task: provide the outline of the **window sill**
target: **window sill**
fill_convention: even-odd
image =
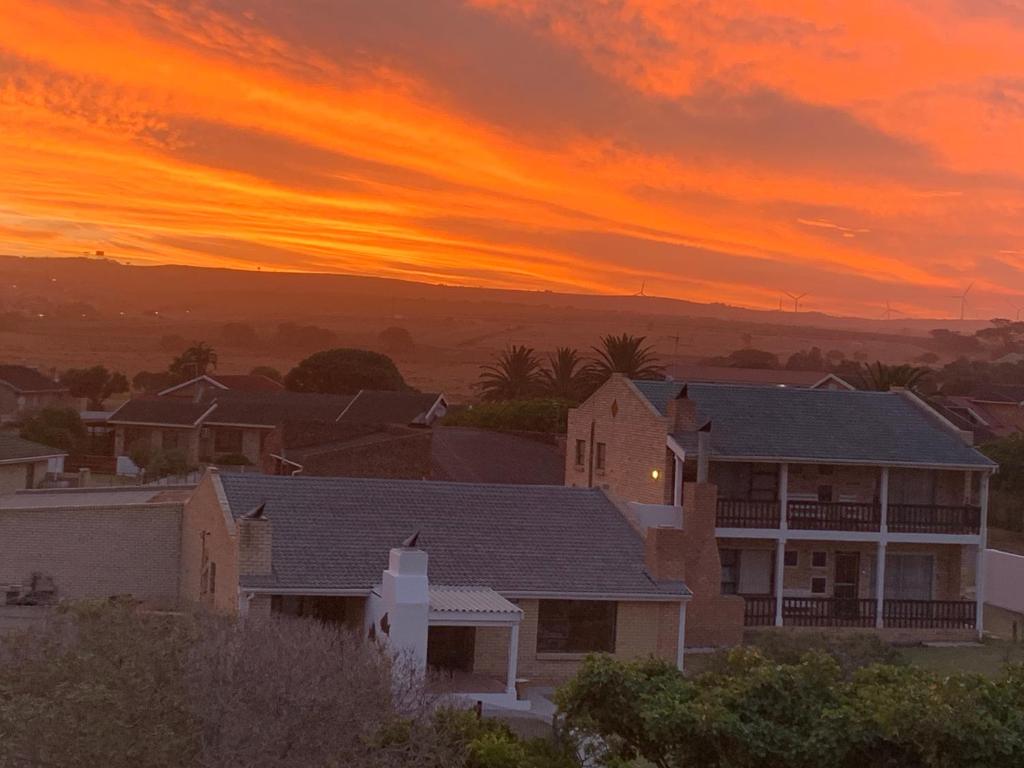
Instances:
[[[537,652],[535,658],[540,661],[581,661],[591,654],[596,652]]]

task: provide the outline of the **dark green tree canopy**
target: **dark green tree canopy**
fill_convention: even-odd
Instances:
[[[52,407],[43,409],[24,420],[20,433],[24,439],[70,452],[78,449],[86,439],[87,431],[79,415],[74,409]]]
[[[917,390],[933,371],[926,367],[918,367],[907,364],[897,365],[887,365],[881,362],[876,362],[869,365],[864,365],[861,370],[861,384],[863,389],[879,391],[887,391],[895,387],[902,387],[908,389]]]
[[[102,365],[97,365],[89,368],[77,369],[70,369],[64,372],[60,379],[68,388],[73,396],[87,398],[89,402],[89,408],[93,410],[102,410],[105,400],[113,394],[125,392],[129,390],[129,382],[123,373],[110,371]]]
[[[250,372],[250,375],[257,376],[262,376],[277,382],[282,383],[283,381],[283,376],[279,370],[271,366],[262,365],[254,367]]]
[[[645,344],[646,336],[634,336],[624,333],[620,335],[606,335],[601,338],[599,346],[591,348],[597,354],[593,367],[595,378],[601,384],[614,373],[621,373],[631,379],[664,379],[664,367],[660,364],[652,346]]]
[[[208,344],[200,341],[194,343],[172,361],[168,370],[177,381],[186,381],[195,377],[203,375],[217,368],[218,358],[217,352]]]
[[[558,347],[553,354],[548,356],[548,365],[540,371],[544,393],[550,397],[571,402],[579,402],[586,398],[593,390],[594,374],[592,366],[583,359],[578,350],[568,347]]]
[[[290,391],[349,395],[358,393],[362,389],[373,390],[402,391],[410,389],[390,357],[373,351],[347,348],[339,348],[317,352],[303,360],[285,376],[285,385]]]
[[[528,399],[538,395],[542,389],[541,363],[532,347],[513,345],[510,349],[503,351],[494,363],[482,367],[478,385],[484,400],[495,401]]]

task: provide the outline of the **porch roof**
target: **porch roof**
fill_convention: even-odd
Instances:
[[[431,585],[429,589],[430,620],[442,620],[446,618],[455,618],[468,619],[475,616],[487,623],[518,623],[522,617],[523,610],[489,587]]]

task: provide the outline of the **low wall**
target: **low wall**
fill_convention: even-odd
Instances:
[[[992,549],[985,551],[985,601],[989,604],[1016,613],[1024,613],[1024,556]]]

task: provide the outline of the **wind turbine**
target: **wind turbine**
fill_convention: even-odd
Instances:
[[[1015,321],[1020,323],[1021,317],[1021,313],[1024,312],[1024,307],[1018,306],[1011,301],[1008,300],[1007,303],[1015,312]]]
[[[647,295],[645,292],[646,281],[643,281],[639,292],[633,294],[634,297],[646,297]]]
[[[967,302],[967,297],[973,287],[974,283],[973,280],[963,293],[955,296],[949,297],[960,300],[960,318],[961,322],[965,319],[965,315]]]
[[[795,313],[799,312],[799,304],[801,299],[802,299],[809,294],[806,292],[799,294],[794,294],[787,291],[783,291],[784,294],[789,297],[793,300],[794,312]]]
[[[890,302],[887,300],[885,303],[885,309],[881,317],[886,320],[891,320],[893,314],[906,314],[899,310],[891,307]]]

